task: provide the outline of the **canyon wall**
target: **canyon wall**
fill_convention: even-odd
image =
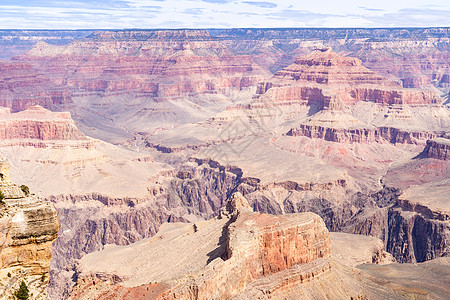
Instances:
[[[146,285],[149,289],[141,297],[152,296],[157,299],[202,299],[239,297],[243,293],[258,293],[275,295],[280,291],[304,282],[314,280],[330,270],[330,241],[328,232],[321,218],[311,213],[275,216],[253,213],[246,200],[238,193],[232,195],[228,203],[222,210],[218,218],[193,224],[182,225],[175,234],[182,236],[172,239],[173,232],[169,235],[163,231],[159,235],[161,239],[168,238],[173,241],[170,252],[165,251],[165,255],[171,257],[173,266],[163,266],[170,269],[170,274],[163,275],[152,284]],[[103,262],[96,266],[91,264],[91,259],[96,259],[91,255],[81,262],[78,284],[69,299],[78,299],[88,296],[93,299],[105,295],[100,281],[101,290],[97,292],[91,289],[91,277],[95,277],[96,267],[103,267]],[[174,262],[180,258],[178,251],[191,252],[184,247],[195,247],[200,241],[207,250],[193,251],[198,252],[193,260],[199,264],[189,267],[189,273],[199,275],[186,277],[183,273],[187,262]],[[134,294],[133,287],[111,286],[115,297],[125,297],[125,290]],[[114,278],[118,280],[133,281],[133,278],[124,278],[120,273],[112,274],[102,271],[101,279]],[[153,272],[147,269],[140,276],[153,278],[159,271],[157,267]],[[272,284],[263,291],[259,291],[261,285],[270,276]],[[183,231],[189,228],[194,231],[187,236]],[[210,250],[206,257],[201,256]],[[163,248],[170,246],[162,243]],[[138,268],[137,273],[141,273],[141,268]],[[131,259],[130,264],[136,263]]]
[[[394,144],[414,144],[424,142],[424,141],[438,137],[441,133],[425,132],[420,132],[408,131],[395,128],[383,127],[376,128],[346,129],[334,128],[302,124],[297,128],[292,128],[286,135],[293,136],[305,136],[311,138],[323,139],[328,141],[348,143],[365,143],[388,142]]]
[[[425,148],[421,154],[421,155],[425,157],[438,159],[443,160],[450,160],[450,140],[446,138],[439,138],[435,139],[432,139],[428,140]]]
[[[66,112],[54,113],[38,105],[29,108],[26,110],[11,115],[8,111],[6,111],[0,114],[0,139],[4,140],[15,139],[25,139],[23,140],[36,139],[45,141],[48,140],[87,140],[86,136],[76,127],[69,113]]]
[[[51,247],[58,235],[60,224],[57,212],[52,204],[33,195],[28,195],[28,191],[24,192],[21,188],[11,183],[9,176],[9,166],[6,160],[0,160],[1,173],[0,190],[5,197],[0,201],[0,227],[1,231],[0,242],[0,275],[1,279],[0,294],[3,297],[11,296],[18,287],[21,281],[26,281],[31,292],[35,293],[35,299],[46,299],[48,280],[52,255]]]

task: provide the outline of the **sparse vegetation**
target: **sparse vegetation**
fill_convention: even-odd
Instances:
[[[46,275],[44,272],[41,277],[41,282],[45,282],[46,276]]]
[[[19,288],[15,293],[16,298],[21,300],[25,300],[29,298],[29,290],[25,282],[26,281],[22,281]]]
[[[23,191],[26,196],[28,196],[30,194],[29,187],[25,185],[21,185],[20,187],[22,191]]]
[[[5,206],[6,204],[4,201],[5,197],[4,193],[0,190],[0,206]]]

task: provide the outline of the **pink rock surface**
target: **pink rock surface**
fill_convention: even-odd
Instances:
[[[439,138],[432,140],[428,140],[425,148],[423,152],[422,151],[422,155],[429,158],[433,158],[443,160],[450,160],[450,140],[446,138]]]
[[[142,96],[149,96],[163,99],[178,98],[185,94],[221,93],[224,89],[231,88],[241,89],[253,85],[271,73],[253,62],[249,55],[234,55],[222,44],[213,40],[205,30],[191,31],[162,31],[154,31],[150,38],[146,32],[147,39],[139,39],[140,32],[105,32],[94,35],[87,39],[74,42],[66,46],[55,46],[41,42],[35,45],[31,52],[13,59],[31,64],[36,68],[50,74],[52,82],[73,88],[76,96],[90,95],[92,92],[109,93],[124,91],[133,91]]]
[[[345,104],[350,105],[360,101],[369,101],[382,104],[428,104],[440,102],[435,92],[400,88],[398,84],[379,75],[363,66],[360,60],[356,58],[340,56],[329,49],[325,48],[316,50],[303,57],[299,57],[293,64],[275,73],[269,81],[260,83],[256,94],[268,97],[273,101],[280,102],[304,99],[310,103],[316,103],[324,107],[330,107],[330,101],[333,102],[333,98],[337,98]]]
[[[171,249],[165,251],[165,259],[173,256],[171,262],[167,261],[170,271],[164,274],[173,274],[175,280],[158,280],[157,284],[143,285],[142,294],[136,295],[137,299],[228,299],[253,289],[258,292],[262,283],[271,295],[300,283],[311,281],[330,270],[330,241],[329,234],[322,219],[313,213],[293,214],[281,216],[253,213],[241,194],[234,194],[219,218],[193,225],[179,225],[181,232],[173,237],[174,231],[166,231],[159,234],[160,243],[164,243],[165,238],[171,239]],[[137,287],[124,285],[110,285],[114,280],[121,281],[123,277],[99,270],[100,277],[112,279],[108,282],[99,281],[89,276],[81,276],[77,286],[72,293],[71,299],[83,299],[88,296],[92,299],[99,299],[106,296],[111,298],[111,293],[115,293],[117,299],[129,299],[129,294],[136,291]],[[183,275],[183,264],[189,264],[191,259],[183,259],[188,253],[195,253],[209,247],[217,247],[215,238],[220,235],[222,231],[218,247],[207,254],[209,258],[205,265],[200,264],[188,269],[191,276]],[[179,247],[187,238],[190,249]],[[199,252],[192,260],[198,260],[202,256]],[[193,228],[193,232],[186,234],[186,228]],[[264,281],[270,276],[270,284]],[[161,251],[156,244],[149,243],[150,247],[154,245]],[[91,264],[82,263],[82,268]],[[97,285],[99,289],[92,289],[93,285]],[[145,272],[152,274],[152,270],[146,270]],[[105,253],[114,255],[114,251]],[[121,260],[127,258],[122,256]]]
[[[38,105],[37,105],[27,109],[27,110],[11,114],[8,110],[4,110],[0,115],[0,139],[4,140],[25,139],[54,140],[87,140],[86,136],[76,127],[74,122],[71,118],[70,113],[64,112],[52,112]]]
[[[37,71],[29,64],[25,62],[0,62],[0,106],[9,107],[13,112],[23,110],[33,105],[38,104],[49,108],[55,105],[60,105],[70,103],[71,99],[68,88],[54,84],[41,72]]]

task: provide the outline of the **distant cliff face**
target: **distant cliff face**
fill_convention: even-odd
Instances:
[[[341,143],[363,143],[386,142],[394,144],[415,144],[430,139],[436,138],[440,133],[426,132],[420,132],[408,131],[395,128],[386,127],[372,128],[352,128],[348,129],[340,128],[325,127],[318,125],[301,124],[298,128],[292,128],[286,135],[293,136],[303,136]]]
[[[422,153],[423,157],[433,158],[441,160],[450,160],[450,139],[446,138],[439,138],[432,140],[428,140],[425,148]]]
[[[80,41],[76,41],[66,46],[56,46],[40,42],[28,53],[14,59],[29,63],[41,70],[51,73],[52,81],[72,88],[75,97],[99,94],[104,95],[121,92],[136,93],[138,97],[155,97],[161,100],[176,98],[190,94],[220,93],[229,88],[242,89],[254,85],[269,73],[253,62],[249,56],[234,55],[221,43],[211,38],[206,30],[170,30],[165,31],[141,31],[98,32]]]
[[[51,140],[87,140],[86,136],[80,131],[76,127],[69,113],[62,112],[60,113],[54,113],[38,105],[29,108],[26,110],[11,115],[8,110],[3,110],[0,114],[0,139],[5,140],[14,140],[18,139],[27,140],[40,140],[44,141]]]
[[[438,102],[438,96],[430,91],[411,90],[403,89],[394,82],[377,74],[362,66],[360,59],[338,55],[327,48],[316,50],[306,56],[298,58],[295,63],[275,73],[271,80],[259,84],[257,94],[276,102],[283,102],[304,99],[310,104],[318,104],[323,107],[330,108],[343,108],[334,102],[338,101],[351,105],[361,101],[369,101],[382,104],[429,104]]]
[[[11,183],[9,176],[9,164],[4,160],[0,160],[0,189],[5,198],[0,201],[0,271],[2,296],[12,295],[22,280],[27,282],[31,291],[36,295],[36,299],[45,299],[46,289],[50,268],[50,262],[52,255],[51,247],[58,235],[60,224],[56,210],[52,204],[34,196],[25,194],[19,187]]]
[[[17,62],[0,62],[0,106],[8,107],[14,112],[24,110],[31,106],[39,104],[48,108],[67,104],[71,102],[71,97],[68,88],[52,83],[49,78],[40,71],[35,70],[30,64]]]

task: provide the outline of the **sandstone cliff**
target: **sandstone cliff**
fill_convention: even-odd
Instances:
[[[38,105],[30,107],[26,110],[17,113],[11,114],[7,110],[0,114],[0,139],[4,140],[21,139],[29,141],[32,140],[40,140],[44,141],[51,140],[87,140],[86,136],[76,127],[74,122],[71,118],[70,113],[64,112],[54,113]]]
[[[415,266],[416,270],[394,263],[392,257],[384,251],[382,240],[371,237],[340,233],[328,233],[319,217],[311,213],[276,216],[252,213],[245,199],[240,194],[233,194],[216,219],[187,224],[164,224],[153,238],[144,240],[126,247],[107,245],[99,252],[85,256],[77,268],[78,281],[69,299],[101,299],[105,298],[124,299],[333,299],[397,298],[424,295],[439,298],[449,290],[444,283],[448,259]],[[416,277],[423,272],[433,276],[434,283],[416,281]],[[389,273],[383,275],[381,281],[377,275],[382,269],[390,269]]]
[[[421,156],[443,160],[450,160],[450,140],[446,138],[436,138],[438,139],[428,140],[425,148],[421,154]]]
[[[48,282],[52,252],[51,247],[58,235],[60,224],[56,210],[52,204],[32,195],[27,195],[18,187],[11,183],[9,176],[9,164],[4,160],[0,160],[0,166],[1,172],[0,189],[5,197],[0,203],[0,276],[1,280],[0,289],[0,295],[5,298],[13,294],[23,279],[28,283],[30,290],[33,294],[32,299],[45,299],[47,294],[46,289]]]
[[[398,199],[397,204],[389,212],[388,218],[389,226],[389,233],[386,243],[387,250],[395,256],[400,262],[422,262],[435,258],[445,256],[449,256],[450,234],[450,214],[448,208],[446,196],[450,189],[450,183],[448,178],[440,182],[427,184],[419,186],[413,186],[405,190]]]
[[[394,144],[413,144],[422,143],[426,140],[438,137],[441,133],[425,132],[420,132],[408,131],[396,128],[389,127],[369,128],[341,128],[325,127],[318,125],[306,124],[302,124],[297,128],[292,128],[286,135],[293,136],[303,136],[341,143],[366,143],[377,142],[379,143],[386,142]],[[441,149],[437,149],[445,153],[445,148]]]
[[[108,261],[98,259],[107,256],[117,251],[129,251],[126,247],[120,250],[113,247],[106,247],[104,251],[86,256],[81,263],[78,285],[72,293],[71,299],[79,299],[89,295],[93,300],[106,294],[101,282],[98,293],[91,288],[93,282],[88,276],[96,276],[111,283],[122,282],[123,286],[117,285],[107,295],[122,298],[126,292],[135,294],[136,287],[144,283],[155,282],[144,286],[149,288],[142,297],[169,299],[195,299],[228,298],[237,297],[241,294],[256,293],[262,295],[275,295],[280,291],[317,278],[330,270],[330,242],[327,230],[319,216],[310,213],[285,215],[280,217],[253,213],[246,200],[239,194],[234,194],[217,219],[192,224],[168,226],[152,239],[136,244],[133,252],[157,257],[158,253],[164,253],[161,264],[146,264],[142,257],[135,259],[121,253],[115,258],[127,261],[128,268],[118,268],[112,264],[109,256]],[[108,266],[112,267],[107,271],[102,269],[101,274],[95,272]]]
[[[360,101],[369,101],[382,104],[430,104],[439,102],[437,95],[430,91],[403,89],[394,82],[376,74],[363,66],[359,59],[341,56],[326,48],[316,50],[304,57],[298,58],[295,63],[275,73],[271,79],[258,85],[257,95],[267,98],[275,102],[283,102],[297,100],[303,100],[311,104],[318,104],[322,107],[333,108],[342,108],[334,104],[336,98],[344,104],[350,105]]]

